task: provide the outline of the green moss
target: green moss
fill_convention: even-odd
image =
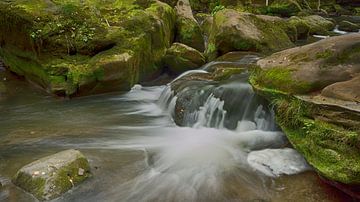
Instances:
[[[44,192],[45,188],[45,183],[46,183],[45,179],[38,177],[33,178],[32,176],[25,174],[27,173],[19,172],[21,173],[17,173],[13,180],[14,184],[19,186],[20,185],[25,190],[31,193],[37,198],[42,199],[43,197]]]
[[[78,184],[86,179],[90,176],[90,168],[87,160],[85,157],[81,157],[72,163],[66,166],[57,172],[57,176],[53,179],[55,179],[54,183],[55,187],[54,192],[58,195],[65,192],[69,190],[74,186]],[[79,168],[85,169],[84,170],[84,174],[80,176],[81,175],[78,175]]]
[[[316,55],[316,59],[326,59],[332,57],[334,54],[334,52],[330,50],[324,50],[326,51],[318,52]]]
[[[284,17],[289,17],[295,15],[300,11],[298,7],[295,5],[291,3],[285,3],[279,4],[281,3],[274,3],[267,7],[266,8],[263,12],[268,15],[278,15]]]
[[[292,76],[292,70],[290,67],[284,68],[278,67],[274,67],[266,70],[262,70],[258,68],[253,72],[252,77],[252,82],[256,85],[260,86],[263,88],[276,89],[282,91],[283,91],[294,94],[300,94],[305,93],[312,89],[311,85],[303,81],[299,81],[295,80]]]
[[[44,3],[44,1],[33,0],[27,1],[15,0],[8,4],[0,2],[0,24],[5,26],[0,26],[0,42],[2,49],[0,53],[12,71],[27,78],[54,93],[64,95],[76,94],[79,88],[103,81],[105,77],[105,71],[94,62],[98,58],[107,54],[118,55],[129,53],[133,56],[128,65],[122,66],[126,69],[116,68],[116,74],[123,74],[126,81],[122,82],[132,85],[152,75],[161,68],[157,65],[168,48],[172,43],[174,36],[175,12],[171,7],[158,1],[149,2],[130,0],[126,1],[98,0],[81,1],[63,0],[55,0],[50,3]],[[117,89],[127,90],[132,86],[123,85]],[[101,86],[106,89],[106,84]]]
[[[356,184],[360,183],[360,158],[359,154],[360,138],[360,134],[356,132],[331,124],[315,119],[315,120],[311,118],[312,106],[294,98],[288,99],[281,98],[275,103],[276,109],[277,121],[287,135],[289,139],[296,149],[302,153],[310,164],[314,166],[322,175],[332,180],[348,184]]]

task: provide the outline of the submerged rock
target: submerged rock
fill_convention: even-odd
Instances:
[[[184,44],[179,43],[175,43],[167,50],[166,54],[163,59],[163,64],[164,66],[169,68],[171,72],[173,72],[178,74],[186,71],[189,70],[198,68],[205,64],[205,58],[202,53],[201,53],[195,49],[188,46]]]
[[[90,176],[90,166],[83,154],[76,150],[66,150],[43,158],[29,164],[21,168],[14,177],[13,183],[30,193],[40,200],[47,200],[54,199],[80,183]],[[80,170],[84,170],[80,176],[79,174]]]
[[[320,174],[331,180],[348,184],[360,184],[360,108],[358,96],[360,67],[360,34],[350,34],[341,36],[328,38],[312,44],[279,52],[258,61],[258,68],[253,73],[250,80],[256,91],[274,103],[277,121],[293,145]]]

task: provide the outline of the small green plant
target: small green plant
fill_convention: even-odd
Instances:
[[[213,16],[218,12],[226,8],[222,5],[217,5],[217,7],[216,5],[212,11],[211,12],[212,17]]]

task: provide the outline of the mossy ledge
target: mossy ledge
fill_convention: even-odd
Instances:
[[[323,120],[319,117],[319,113],[322,109],[287,92],[262,85],[264,83],[259,83],[258,72],[254,71],[250,78],[250,82],[257,93],[268,99],[274,106],[276,114],[276,120],[278,124],[282,129],[292,144],[306,159],[317,171],[321,175],[331,180],[347,184],[360,184],[360,127],[351,127],[330,123]]]

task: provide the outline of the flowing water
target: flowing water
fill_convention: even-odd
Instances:
[[[180,91],[176,93],[170,88],[172,83],[162,86],[144,87],[137,84],[129,93],[116,93],[78,98],[69,100],[56,98],[49,96],[6,73],[2,72],[0,76],[7,89],[0,96],[0,191],[0,201],[37,201],[31,196],[11,184],[11,178],[22,166],[39,158],[69,148],[79,149],[88,157],[94,176],[55,201],[206,201],[342,201],[348,199],[338,191],[322,183],[300,155],[292,149],[283,133],[276,126],[271,108],[264,100],[255,95],[247,81],[246,72],[225,82],[212,82],[201,85],[187,85]],[[177,126],[174,121],[177,105],[187,92],[191,92],[191,103],[184,108],[185,113],[181,120],[184,127]],[[186,73],[180,77],[196,73],[205,74],[214,63],[199,70]]]

